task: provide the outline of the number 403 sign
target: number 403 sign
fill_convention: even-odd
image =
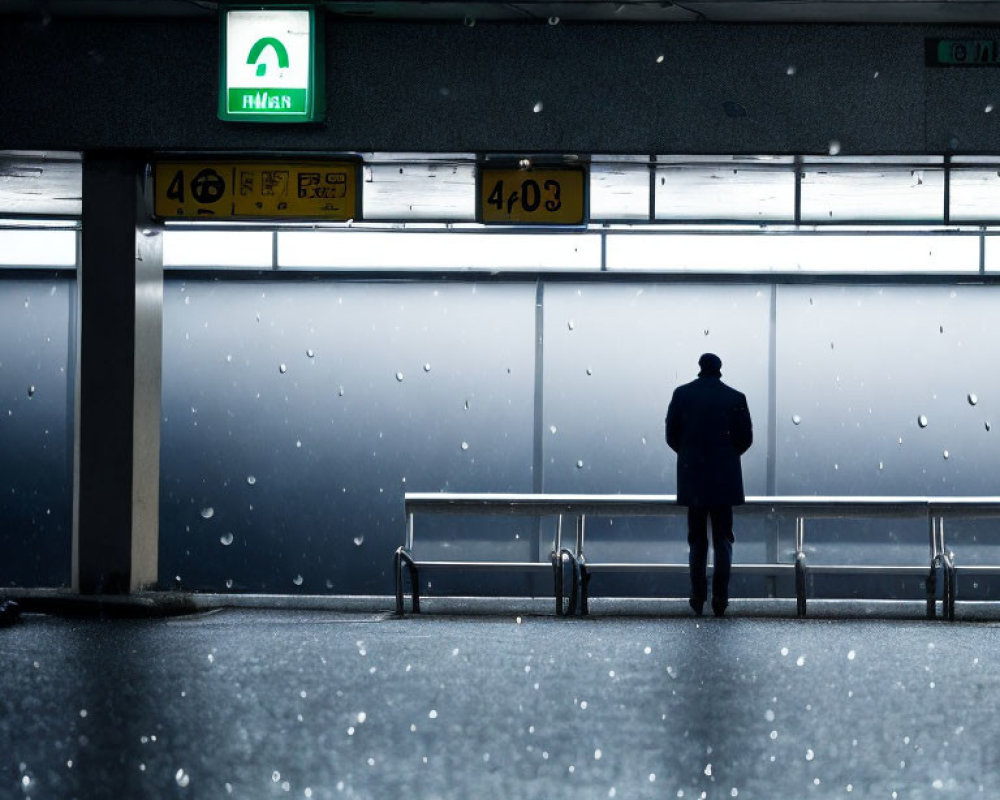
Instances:
[[[479,175],[479,220],[484,223],[579,225],[586,221],[585,170],[580,168],[542,168],[520,169],[481,168]]]

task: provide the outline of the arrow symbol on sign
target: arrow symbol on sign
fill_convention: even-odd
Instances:
[[[264,50],[269,46],[274,50],[277,57],[279,68],[286,68],[290,65],[287,51],[282,42],[273,37],[263,37],[255,42],[251,48],[247,60],[246,64],[253,64],[259,61]],[[264,76],[266,72],[267,63],[261,63],[257,65],[256,75],[260,77]]]

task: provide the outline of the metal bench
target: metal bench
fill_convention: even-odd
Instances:
[[[567,613],[575,614],[580,574],[574,553],[561,544],[563,518],[559,506],[541,499],[550,496],[538,495],[510,495],[500,494],[466,495],[438,493],[406,493],[404,501],[407,523],[405,544],[396,549],[394,556],[394,571],[397,615],[404,615],[404,571],[409,576],[411,588],[411,608],[413,613],[420,613],[420,572],[425,571],[448,570],[521,572],[527,574],[539,574],[552,573],[556,615],[563,615],[565,587],[564,568],[569,565],[571,572],[571,588]],[[423,560],[416,557],[414,515],[418,513],[459,515],[478,514],[501,514],[523,516],[557,516],[554,546],[546,561]]]
[[[586,516],[666,516],[686,513],[673,495],[501,494],[406,493],[404,500],[407,523],[406,544],[395,552],[397,613],[403,613],[404,598],[403,581],[404,566],[410,572],[414,613],[419,611],[419,570],[424,569],[503,569],[530,572],[553,570],[557,612],[562,614],[563,564],[571,565],[573,576],[569,612],[588,613],[589,587],[592,575],[599,572],[657,572],[687,574],[687,563],[590,561],[585,554]],[[847,575],[885,574],[923,576],[926,580],[927,618],[935,618],[939,575],[945,617],[954,618],[956,579],[952,554],[945,549],[943,519],[946,514],[1000,513],[1000,500],[975,498],[771,496],[747,498],[747,503],[737,509],[738,516],[787,514],[795,517],[795,550],[792,562],[779,562],[776,547],[771,548],[775,559],[768,563],[733,563],[733,574],[752,574],[769,576],[794,575],[797,614],[804,617],[807,611],[807,579],[810,574]],[[414,516],[418,513],[449,514],[508,514],[558,517],[556,540],[549,565],[543,562],[421,561],[414,557]],[[844,518],[914,518],[926,521],[929,538],[929,559],[926,565],[809,564],[805,553],[805,524],[807,519]],[[562,546],[562,527],[565,516],[575,518],[576,542],[572,550]]]

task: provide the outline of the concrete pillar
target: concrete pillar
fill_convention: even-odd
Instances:
[[[142,188],[143,162],[120,154],[87,153],[83,166],[83,215],[81,261],[78,279],[78,348],[75,414],[73,565],[73,587],[79,594],[124,593],[155,585],[158,575],[159,435],[161,396],[162,318],[162,236],[147,220]]]

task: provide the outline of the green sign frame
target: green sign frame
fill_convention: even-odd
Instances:
[[[226,5],[219,8],[220,45],[219,70],[218,119],[232,122],[275,123],[305,123],[322,121],[325,115],[325,93],[323,16],[314,5],[272,5]],[[274,24],[275,19],[287,20],[291,13],[299,23],[308,19],[308,31],[293,34],[286,23]]]

